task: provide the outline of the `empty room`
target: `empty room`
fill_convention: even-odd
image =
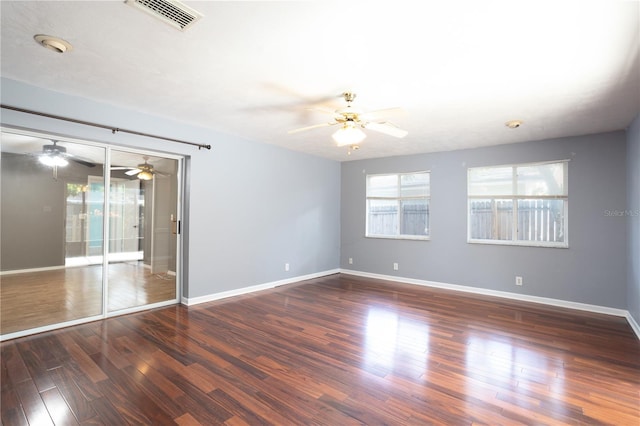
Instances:
[[[0,418],[3,425],[519,425],[640,425],[640,0],[406,2],[109,0],[105,1],[5,1],[0,1]]]

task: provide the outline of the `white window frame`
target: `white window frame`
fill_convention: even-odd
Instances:
[[[402,212],[400,204],[403,200],[420,199],[426,200],[429,211],[431,207],[430,198],[431,200],[431,172],[428,170],[421,171],[394,173],[388,173],[370,174],[366,175],[365,204],[365,238],[391,239],[408,240],[416,240],[425,241],[430,240],[431,231],[430,218],[430,213],[427,217],[427,222],[426,226],[428,230],[428,235],[417,235],[399,234],[402,227]],[[369,234],[369,200],[386,200],[384,201],[395,200],[398,204],[398,234],[393,235],[381,234]],[[397,176],[398,193],[398,197],[369,197],[369,178],[373,176]],[[418,197],[414,196],[409,196],[403,197],[401,190],[401,176],[414,175],[417,174],[427,174],[429,179],[429,189],[427,195]]]
[[[569,248],[568,229],[568,166],[569,160],[556,160],[552,161],[527,163],[518,163],[499,165],[471,167],[467,169],[467,242],[477,244],[503,245],[537,247]],[[526,240],[518,240],[518,200],[531,200],[529,199],[552,200],[563,200],[563,228],[564,238],[562,242]],[[511,240],[483,239],[475,239],[471,237],[471,202],[476,199],[509,200],[513,203],[513,213],[511,236]],[[518,167],[527,167],[563,163],[563,173],[564,195],[519,195],[517,189],[517,171]],[[478,169],[495,168],[499,168],[512,167],[512,190],[510,195],[496,195],[492,194],[474,195],[469,195],[470,180],[471,170]]]

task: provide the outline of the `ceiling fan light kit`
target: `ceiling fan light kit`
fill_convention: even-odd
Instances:
[[[136,175],[138,179],[147,181],[152,179],[154,174],[148,171],[142,171]]]
[[[54,143],[50,145],[44,145],[42,149],[42,154],[37,158],[40,163],[49,167],[64,167],[68,165],[68,161],[65,157],[66,153],[66,148],[57,144],[57,141],[51,141]]]
[[[352,122],[347,122],[339,129],[334,133],[333,133],[332,137],[339,147],[357,144],[361,142],[366,138],[366,134]]]
[[[49,155],[43,155],[38,158],[39,162],[46,166],[51,167],[64,167],[68,165],[68,160],[61,156],[56,154],[51,154]]]
[[[355,145],[363,141],[367,135],[362,129],[376,131],[393,137],[402,138],[406,136],[408,132],[385,120],[381,120],[379,116],[401,108],[391,108],[368,112],[363,112],[352,107],[352,103],[356,97],[356,94],[352,92],[345,92],[341,94],[347,104],[346,107],[332,111],[323,109],[318,111],[333,115],[333,120],[329,122],[313,125],[288,131],[289,135],[290,134],[327,126],[340,125],[340,127],[332,136],[338,147]]]
[[[128,176],[134,176],[141,180],[153,180],[154,175],[158,173],[154,168],[153,165],[148,162],[149,157],[143,155],[144,163],[139,164],[135,167],[122,167],[118,166],[114,167],[111,167],[111,170],[127,170],[123,173]],[[163,175],[162,173],[159,174]]]

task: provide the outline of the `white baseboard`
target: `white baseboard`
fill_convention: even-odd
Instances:
[[[499,297],[508,299],[524,301],[554,306],[605,314],[628,318],[631,316],[627,310],[568,301],[557,299],[527,295],[467,286],[407,278],[395,276],[376,274],[352,270],[341,269],[340,272],[346,274],[385,280],[451,290],[469,293]]]
[[[626,318],[628,322],[638,338],[639,340],[640,338],[640,326],[635,320],[629,312],[627,312]]]
[[[334,269],[332,270],[324,271],[307,275],[294,277],[285,279],[251,286],[197,297],[189,298],[183,297],[181,303],[190,306],[211,301],[219,300],[225,298],[251,293],[274,288],[279,286],[335,274],[339,273],[340,269]]]
[[[0,276],[17,274],[26,273],[46,271],[64,269],[67,267],[64,265],[59,265],[57,266],[42,267],[36,268],[32,268],[16,270],[12,270],[2,271],[0,272]]]
[[[450,290],[523,301],[610,315],[626,318],[636,335],[640,340],[640,327],[627,310],[543,297],[520,294],[474,287],[394,276],[378,274],[346,269],[336,269],[280,280],[203,296],[189,298],[183,297],[180,303],[190,306],[203,303],[274,288],[283,285],[340,273],[364,277]]]

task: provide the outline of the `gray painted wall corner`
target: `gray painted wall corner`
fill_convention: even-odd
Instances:
[[[627,180],[628,184],[627,201],[627,211],[630,213],[627,215],[628,233],[628,262],[627,309],[634,320],[636,324],[640,324],[640,115],[638,115],[627,130]]]

